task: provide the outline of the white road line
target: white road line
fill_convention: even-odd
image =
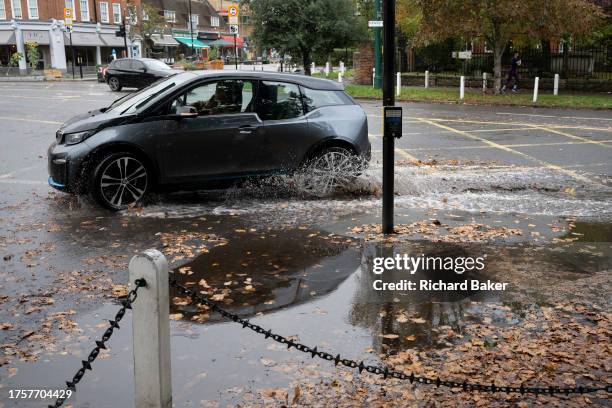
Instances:
[[[48,183],[43,181],[37,180],[22,180],[4,179],[0,179],[0,184],[7,184],[28,185],[47,185]]]
[[[538,117],[549,118],[566,119],[589,120],[593,120],[612,121],[612,118],[606,118],[588,117],[566,116],[548,115],[534,114],[518,113],[500,112],[496,112],[496,114],[501,115],[521,116]]]
[[[482,146],[469,146],[447,147],[428,147],[414,148],[406,149],[409,151],[442,151],[463,150],[482,149],[486,149],[497,148],[496,146],[484,145]],[[577,141],[575,142],[562,142],[540,143],[536,143],[528,144],[530,143],[518,144],[499,144],[502,146],[511,148],[524,147],[532,147],[553,146],[576,145],[591,144],[588,142],[581,142]],[[605,140],[607,141],[602,141],[602,143],[612,143],[612,140]],[[447,133],[452,133],[450,132],[444,132]]]
[[[0,175],[0,179],[5,179],[13,177],[16,174],[24,172],[38,167],[36,166],[31,166],[23,168],[22,168],[11,172]]]
[[[58,124],[62,124],[62,122],[54,121],[43,120],[31,118],[10,117],[4,116],[0,116],[0,120],[6,120],[31,122],[35,122],[42,123],[58,125]]]

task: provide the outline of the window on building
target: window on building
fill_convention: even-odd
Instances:
[[[171,10],[164,10],[164,17],[165,21],[170,22],[176,22],[176,12]]]
[[[245,25],[249,25],[250,23],[250,17],[247,15],[243,15],[241,16],[242,24]]]
[[[38,6],[38,1],[36,0],[29,0],[27,1],[28,9],[28,14],[30,19],[39,19]]]
[[[89,10],[89,0],[80,0],[80,13],[81,21],[90,21]]]
[[[142,13],[142,17],[143,21],[148,21],[149,19],[149,15],[147,11],[143,8]]]
[[[211,16],[210,19],[210,23],[211,27],[219,27],[220,23],[219,18],[218,16]]]
[[[0,20],[5,20],[6,18],[6,11],[4,1],[0,1]]]
[[[115,24],[119,24],[122,22],[121,11],[121,4],[119,3],[114,3],[112,4],[113,16],[113,21]]]
[[[21,0],[11,0],[12,14],[13,18],[16,19],[22,19],[23,17],[22,15]]]
[[[129,17],[129,23],[135,25],[133,24],[137,24],[138,21],[136,9],[134,6],[130,6],[127,10]]]
[[[191,22],[195,29],[199,24],[199,15],[197,14],[191,14]]]
[[[110,22],[109,17],[109,12],[108,3],[106,2],[101,2],[99,3],[100,7],[100,14],[101,22],[105,23],[109,23]]]

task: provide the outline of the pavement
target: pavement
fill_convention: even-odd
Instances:
[[[370,348],[376,351],[367,358],[377,362],[377,354],[413,347],[420,350],[436,346],[440,327],[452,326],[459,333],[471,320],[485,318],[478,302],[485,301],[500,305],[520,299],[525,305],[539,305],[550,293],[550,284],[598,276],[612,267],[610,255],[611,228],[612,118],[608,111],[570,110],[404,103],[403,137],[396,141],[396,220],[399,225],[432,220],[450,227],[476,223],[500,228],[495,242],[463,243],[438,242],[422,231],[398,242],[392,252],[474,254],[489,253],[492,277],[514,277],[517,288],[528,286],[532,266],[542,287],[500,295],[464,294],[451,298],[431,299],[426,296],[368,297],[371,261],[382,249],[350,231],[358,225],[380,222],[382,106],[369,101],[361,102],[368,115],[373,154],[369,170],[348,190],[320,200],[302,200],[281,189],[241,186],[228,191],[165,195],[141,209],[112,214],[83,199],[56,192],[47,185],[46,150],[60,124],[76,114],[110,104],[124,93],[112,93],[105,84],[85,82],[51,83],[0,83],[0,118],[0,255],[0,304],[0,343],[5,355],[0,364],[0,394],[15,388],[59,388],[73,372],[101,332],[100,322],[111,317],[118,306],[113,300],[127,281],[127,263],[132,255],[152,246],[164,250],[177,274],[189,271],[181,279],[189,284],[205,279],[212,287],[229,288],[236,297],[228,307],[284,334],[357,357]],[[207,406],[203,401],[215,400],[234,405],[261,388],[284,387],[313,367],[302,362],[302,357],[270,346],[264,339],[206,318],[178,302],[173,308],[172,336],[174,389],[176,406]],[[76,406],[114,407],[131,405],[133,388],[131,365],[131,332],[121,329],[112,340],[112,348],[85,378],[75,401]],[[386,323],[378,320],[382,308],[402,307],[426,317],[427,323],[410,326],[415,334],[391,341],[380,337]],[[5,406],[38,406],[41,402],[1,398]],[[256,281],[254,293],[241,287],[247,277]],[[560,254],[558,244],[569,239],[572,244]],[[519,229],[520,235],[504,234],[510,229]],[[316,370],[331,370],[323,362]],[[121,327],[130,326],[129,315]]]

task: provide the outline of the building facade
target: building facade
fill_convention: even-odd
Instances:
[[[0,64],[5,67],[13,54],[18,53],[22,56],[18,63],[20,71],[26,71],[29,65],[39,69],[53,68],[65,71],[73,64],[73,59],[86,67],[90,67],[107,62],[113,54],[119,56],[126,54],[124,39],[115,35],[118,28],[124,21],[127,9],[125,0],[0,0]],[[38,61],[28,61],[25,42],[34,42],[38,44],[39,56]],[[72,9],[72,29],[69,33],[65,24],[64,9]],[[129,40],[127,53],[138,54],[139,44]]]

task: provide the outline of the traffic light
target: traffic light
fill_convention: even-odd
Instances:
[[[125,37],[126,35],[126,30],[125,25],[121,25],[119,28],[119,30],[115,32],[116,37]]]

